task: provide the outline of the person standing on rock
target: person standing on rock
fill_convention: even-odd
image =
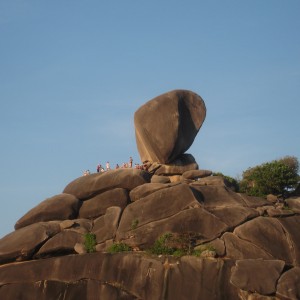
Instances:
[[[106,167],[106,171],[110,170],[110,164],[107,160]]]
[[[90,175],[90,171],[89,170],[85,170],[87,171],[84,171],[83,176],[85,176]]]
[[[129,167],[132,168],[133,162],[133,160],[131,156],[130,155],[129,163]]]
[[[101,168],[101,164],[98,164],[97,167],[97,173],[99,173]]]

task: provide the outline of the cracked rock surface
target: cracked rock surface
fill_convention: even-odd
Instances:
[[[140,171],[124,170],[111,170],[104,174],[96,174],[89,178],[79,178],[67,185],[66,189],[70,194],[64,193],[47,199],[21,218],[23,224],[30,224],[15,230],[0,240],[0,299],[54,299],[65,296],[82,295],[80,299],[92,299],[96,295],[105,299],[248,299],[299,299],[299,285],[300,243],[299,235],[300,223],[300,216],[297,212],[285,213],[272,202],[262,198],[252,197],[233,192],[222,178],[212,178],[209,172],[195,172],[195,176],[208,174],[189,183],[182,182],[170,183],[151,183],[151,173]],[[166,233],[179,234],[187,233],[192,239],[196,250],[209,245],[214,247],[213,256],[209,255],[201,257],[187,256],[180,257],[150,255],[147,251],[161,235]],[[94,233],[96,237],[96,253],[86,253],[75,249],[84,249],[84,237],[85,233]],[[134,251],[118,254],[107,253],[107,247],[112,244],[122,242],[130,245]],[[71,195],[66,197],[75,205],[65,205],[64,194]],[[279,213],[267,215],[271,208]],[[56,200],[61,198],[62,206]]]
[[[229,182],[221,176],[212,176],[211,170],[201,170],[192,155],[184,153],[191,145],[205,118],[206,108],[202,98],[193,92],[182,90],[175,90],[150,100],[135,113],[135,126],[138,150],[147,170],[125,168],[79,177],[68,184],[61,193],[48,198],[33,208],[16,222],[14,231],[0,239],[0,299],[10,300],[55,299],[102,299],[106,300],[123,299],[175,300],[179,299],[232,300],[300,300],[300,203],[299,192],[286,201],[286,206],[278,205],[270,195],[267,199],[249,196],[235,192]],[[169,240],[167,246],[176,249],[178,255],[155,254],[149,252],[163,236],[172,236],[174,240]],[[126,244],[126,253],[110,253],[108,247]]]

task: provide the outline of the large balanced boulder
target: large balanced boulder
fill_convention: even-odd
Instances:
[[[137,146],[142,162],[156,162],[164,164],[169,163],[176,159],[179,155],[183,154],[192,144],[206,116],[206,108],[204,102],[200,96],[190,91],[184,90],[174,90],[161,95],[147,102],[136,111],[134,115],[134,120]]]

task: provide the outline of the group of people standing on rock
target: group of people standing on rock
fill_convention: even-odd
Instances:
[[[99,173],[105,172],[111,170],[110,162],[108,160],[105,165],[105,167],[103,166],[99,163],[96,168],[96,172]],[[116,164],[115,169],[124,168],[133,168],[133,159],[131,156],[128,163],[122,163],[122,165]],[[136,163],[134,165],[135,170],[136,169],[140,169],[145,170],[145,168],[142,164]],[[83,176],[86,176],[91,174],[89,170],[87,170],[83,172]]]

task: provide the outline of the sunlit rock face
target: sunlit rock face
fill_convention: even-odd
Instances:
[[[206,114],[206,109],[205,104],[200,96],[193,92],[185,90],[174,90],[161,95],[149,101],[142,106],[135,112],[134,120],[137,146],[142,162],[155,162],[163,164],[167,164],[173,161],[188,150],[195,138],[204,121]]]
[[[285,204],[275,201],[270,196],[266,199],[237,193],[229,182],[222,176],[212,176],[211,170],[200,170],[193,156],[184,152],[192,143],[205,117],[205,107],[202,99],[193,92],[178,90],[162,95],[148,102],[138,110],[135,117],[138,146],[143,162],[147,162],[147,170],[124,168],[80,177],[67,184],[63,192],[46,199],[33,208],[17,221],[14,231],[0,239],[0,299],[79,299],[83,300],[98,299],[118,300],[123,299],[191,299],[228,300],[246,299],[251,300],[300,299],[300,197],[297,193],[285,200]],[[151,250],[163,236],[173,236],[162,248],[169,247],[176,248],[182,256],[169,253],[158,253]],[[109,246],[124,245],[129,246],[125,253],[109,253]],[[87,242],[93,237],[93,252]]]

